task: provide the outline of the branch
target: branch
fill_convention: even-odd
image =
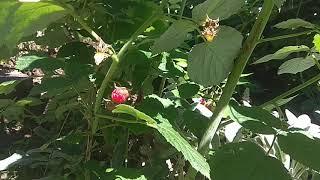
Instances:
[[[118,54],[113,54],[111,57],[113,61],[98,91],[98,92],[95,103],[94,110],[94,114],[97,114],[100,110],[103,97],[105,91],[110,81],[112,80],[113,76],[118,69],[118,65],[122,61],[125,54],[125,53],[131,45],[132,43],[137,37],[139,35],[147,28],[159,17],[159,13],[155,13],[147,19],[138,29],[123,46],[120,50]],[[95,118],[92,124],[92,132],[93,134],[97,131],[98,121],[99,117],[95,116]]]
[[[228,104],[231,98],[238,81],[251,55],[259,40],[264,29],[271,14],[274,4],[273,0],[265,0],[261,11],[251,31],[249,36],[245,42],[242,50],[238,59],[236,60],[234,68],[228,78],[226,85],[223,90],[223,93],[218,103],[214,110],[213,115],[211,118],[211,123],[204,134],[199,144],[198,150],[201,154],[206,155],[210,143],[217,130],[222,119],[222,115],[224,110]],[[196,173],[194,169],[190,169],[187,175],[187,179],[194,179]]]
[[[214,111],[211,119],[211,123],[200,142],[199,147],[199,152],[203,154],[207,151],[209,145],[221,121],[223,111],[228,104],[231,98],[238,81],[246,65],[248,60],[257,44],[266,25],[272,11],[274,4],[273,0],[265,0],[261,11],[251,31],[249,36],[245,42],[241,53],[238,59],[235,63],[235,66],[228,78],[226,85],[223,90],[223,93]]]

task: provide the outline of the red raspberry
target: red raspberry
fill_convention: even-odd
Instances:
[[[126,87],[117,87],[112,91],[111,98],[114,103],[121,104],[126,102],[129,96],[129,92]]]
[[[200,98],[199,102],[201,103],[199,104],[205,105],[206,104],[206,100],[204,98]]]

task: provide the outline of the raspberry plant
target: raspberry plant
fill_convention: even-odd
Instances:
[[[22,72],[24,78],[6,78],[0,85],[0,113],[4,139],[9,139],[0,150],[2,158],[14,155],[0,163],[3,179],[199,179],[228,180],[244,179],[249,180],[266,179],[287,180],[291,179],[314,180],[319,178],[320,127],[316,123],[315,116],[302,115],[297,117],[287,109],[292,108],[299,112],[299,105],[292,103],[308,97],[304,105],[312,106],[312,112],[317,113],[319,90],[316,83],[320,80],[320,50],[320,28],[312,18],[299,18],[302,10],[312,4],[315,11],[312,17],[319,13],[318,1],[252,0],[108,0],[1,0],[0,5],[0,57],[5,67]],[[259,72],[255,69],[276,69],[276,77],[286,79],[281,92],[273,92],[271,99],[264,91],[254,91],[265,81],[254,81]],[[271,82],[275,73],[262,77]],[[287,12],[295,9],[295,16]],[[270,83],[275,90],[278,85]]]

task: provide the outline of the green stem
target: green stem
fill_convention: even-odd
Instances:
[[[94,110],[94,114],[96,114],[100,109],[101,108],[101,104],[105,90],[107,87],[112,78],[113,75],[116,71],[120,60],[116,54],[113,54],[111,57],[113,61],[101,85],[99,90],[98,91],[95,102]],[[96,131],[98,126],[98,119],[95,115],[94,121],[92,123],[92,131],[93,135]]]
[[[271,14],[274,4],[273,0],[265,0],[261,11],[251,31],[249,36],[245,42],[239,57],[236,61],[234,68],[229,76],[226,84],[223,90],[223,93],[214,110],[211,118],[211,122],[209,126],[205,132],[199,144],[198,150],[201,154],[205,155],[208,151],[209,145],[219,126],[222,120],[223,112],[228,104],[233,94],[234,90],[245,67],[249,59],[261,36],[269,18]],[[196,173],[194,169],[189,169],[189,170],[186,176],[189,179],[194,179]]]
[[[126,129],[125,140],[125,144],[124,151],[125,149],[124,159],[128,159],[128,154],[129,148],[128,150],[129,146],[128,147],[129,143],[129,129]],[[125,160],[124,164],[125,162],[125,166],[123,167],[128,168],[128,164]]]
[[[107,129],[108,128],[120,126],[119,124],[108,124],[110,125],[106,125],[99,128],[99,130]]]
[[[214,111],[211,119],[211,123],[205,133],[199,145],[199,152],[203,154],[207,151],[209,145],[221,121],[223,111],[228,104],[233,94],[234,90],[245,67],[253,51],[257,44],[266,25],[272,11],[274,4],[273,0],[265,0],[261,11],[252,29],[248,38],[245,42],[241,53],[238,59],[236,60],[234,69],[229,76],[226,84],[223,90],[223,93]]]
[[[183,15],[186,4],[187,0],[182,0],[182,2],[179,14],[179,19],[181,19]]]
[[[261,43],[268,42],[278,40],[286,39],[294,37],[296,37],[309,34],[315,31],[313,30],[309,30],[307,31],[302,32],[291,34],[284,35],[268,38],[262,39],[257,43]]]
[[[316,75],[316,76],[312,78],[300,85],[291,89],[288,91],[282,94],[267,102],[266,102],[259,106],[262,107],[262,108],[267,106],[271,104],[276,104],[279,100],[283,99],[300,90],[320,80],[320,74]]]
[[[197,21],[194,20],[194,19],[187,17],[174,14],[170,14],[166,13],[164,14],[165,16],[168,20],[168,21],[173,22],[177,20],[172,18],[173,17],[177,17],[179,19],[183,19],[191,21],[196,25],[198,25]]]
[[[100,43],[104,44],[102,45],[107,45],[103,40],[93,29],[88,26],[86,22],[82,20],[82,18],[78,15],[77,14],[74,10],[70,9],[66,3],[59,1],[47,1],[53,4],[59,5],[60,6],[64,8],[73,18],[77,20],[77,21],[82,27],[85,30]],[[109,47],[114,54],[115,52],[115,51],[112,46],[109,46]]]
[[[117,55],[113,54],[111,58],[112,58],[113,61],[98,91],[97,97],[96,98],[94,110],[94,114],[98,113],[100,110],[103,97],[105,91],[110,81],[112,80],[113,76],[118,69],[118,64],[122,61],[125,54],[128,49],[131,45],[132,43],[137,37],[139,35],[148,27],[159,17],[159,13],[155,13],[146,20],[122,47]],[[96,115],[92,126],[92,133],[95,133],[97,129],[98,123],[98,118]]]
[[[163,93],[166,81],[166,77],[162,77],[159,88],[158,96],[161,97],[162,97],[162,93]]]
[[[268,156],[272,149],[275,143],[277,137],[275,134],[271,144],[270,145],[270,146],[267,152],[266,153],[267,157]]]

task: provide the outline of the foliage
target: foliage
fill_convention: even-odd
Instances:
[[[193,1],[189,0],[97,0],[93,1],[81,0],[68,1],[62,0],[2,0],[0,4],[0,39],[1,77],[5,77],[0,83],[0,125],[3,130],[1,134],[0,155],[4,159],[14,152],[22,156],[18,161],[8,158],[0,162],[7,179],[213,179],[221,180],[250,179],[308,180],[318,178],[320,169],[319,148],[320,127],[316,121],[319,115],[319,86],[314,84],[320,80],[320,30],[317,22],[300,9],[314,7],[318,10],[317,2],[305,2],[278,0],[214,0]],[[309,113],[297,117],[287,109],[293,109],[297,113]],[[17,71],[24,73],[23,77],[10,76]],[[2,72],[2,67],[8,67],[10,73]],[[271,89],[271,96],[264,89]],[[291,13],[292,9],[298,12]]]

